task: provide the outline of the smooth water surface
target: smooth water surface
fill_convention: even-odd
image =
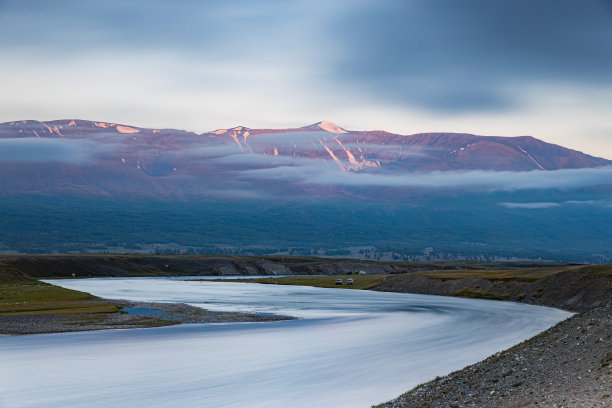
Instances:
[[[187,325],[150,329],[117,330],[43,335],[0,337],[0,407],[101,407],[199,407],[367,407],[392,398],[420,383],[477,361],[523,340],[570,316],[567,311],[505,302],[367,291],[222,282],[203,282],[148,278],[47,281],[55,284],[109,298],[145,301],[182,302],[212,310],[290,314],[301,319],[281,322]]]

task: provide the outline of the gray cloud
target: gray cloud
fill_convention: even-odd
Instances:
[[[6,138],[0,140],[0,162],[64,162],[76,164],[81,164],[93,159],[96,155],[112,151],[123,145],[115,143],[99,143],[89,140],[85,140],[50,138]]]
[[[562,204],[553,202],[543,202],[521,203],[513,203],[508,202],[504,203],[500,203],[500,206],[513,209],[513,208],[524,209],[546,209],[556,207],[558,207]]]
[[[567,206],[587,206],[608,207],[612,207],[612,200],[568,200],[570,201],[554,202],[507,202],[499,203],[499,205],[507,208],[514,209],[544,209],[556,207]]]
[[[180,155],[189,156],[194,156],[211,159],[217,158],[221,158],[233,155],[240,155],[240,148],[236,145],[231,144],[227,144],[215,146],[211,146],[203,144],[196,144],[191,145],[184,149],[174,152]]]
[[[271,168],[247,170],[240,173],[244,178],[285,179],[290,178],[298,182],[309,184],[338,185],[358,187],[363,186],[396,187],[441,188],[471,187],[491,191],[502,191],[550,189],[569,189],[600,185],[612,185],[612,167],[547,171],[516,172],[474,171],[457,171],[401,174],[390,174],[383,171],[357,172],[343,172],[333,167],[311,165],[309,166],[280,166]]]
[[[365,96],[443,112],[501,110],[512,108],[517,101],[509,89],[538,81],[612,85],[612,7],[609,0],[540,0],[536,1],[446,0],[388,0],[285,1],[263,0],[255,3],[245,0],[227,2],[184,0],[179,1],[143,0],[92,2],[69,0],[54,2],[39,0],[6,0],[0,3],[0,48],[45,52],[49,58],[63,58],[67,55],[86,55],[117,50],[145,52],[152,51],[179,52],[202,61],[223,61],[241,65],[248,59],[250,65],[281,60],[284,66],[299,69]]]
[[[0,139],[0,162],[53,162],[58,161],[65,162],[78,163],[82,162],[86,159],[87,155],[84,149],[85,145],[79,141],[62,139],[19,138],[21,139]]]
[[[276,168],[287,166],[302,168],[312,166],[320,166],[325,160],[319,159],[301,158],[281,155],[277,156],[270,155],[242,153],[214,158],[212,159],[215,163],[226,164],[253,165],[264,165]]]
[[[308,132],[295,132],[262,134],[256,136],[259,143],[280,146],[287,148],[291,148],[295,146],[300,149],[311,149],[309,148],[321,149],[320,141],[328,143],[336,143],[333,137],[337,135],[324,131],[310,131]]]
[[[107,50],[137,50],[141,52],[167,50],[211,58],[238,56],[259,59],[273,54],[280,48],[286,51],[301,20],[308,17],[308,10],[304,10],[303,1],[283,2],[264,0],[255,3],[247,0],[224,2],[208,0],[181,0],[170,2],[163,0],[140,0],[95,2],[84,2],[76,0],[64,0],[60,2],[52,2],[41,0],[27,0],[21,1],[7,0],[0,3],[0,32],[12,33],[10,40],[6,35],[0,36],[0,45],[4,46],[36,49],[42,52],[61,53],[94,53]]]
[[[0,111],[6,121],[27,117],[52,120],[61,117],[101,118],[146,126],[186,128],[202,131],[219,126],[241,124],[256,127],[286,127],[323,119],[335,120],[348,128],[365,129],[377,128],[402,133],[433,131],[458,131],[482,134],[517,135],[527,134],[611,158],[607,117],[611,107],[612,71],[612,8],[610,0],[539,0],[535,1],[447,0],[287,0],[237,1],[160,0],[92,1],[0,0],[0,50],[6,57],[1,67],[0,87],[7,96],[0,104]]]
[[[583,206],[581,205],[596,206],[603,207],[612,208],[612,200],[569,200],[571,201],[566,201],[562,204],[570,205],[574,205]]]
[[[612,85],[612,4],[606,0],[579,2],[570,0],[510,1],[471,0],[458,2],[453,0],[426,0],[406,1],[398,0],[384,2],[359,2],[352,12],[343,15],[333,32],[344,53],[336,68],[336,78],[340,81],[350,82],[384,99],[391,97],[400,102],[441,111],[497,110],[510,108],[515,102],[508,88],[536,81]]]

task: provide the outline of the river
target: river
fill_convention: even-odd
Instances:
[[[212,310],[286,314],[296,316],[298,320],[260,323],[194,324],[157,328],[0,337],[0,407],[90,408],[127,407],[133,408],[178,407],[367,407],[390,399],[420,383],[461,368],[526,339],[571,315],[556,309],[506,302],[381,292],[243,283],[190,281],[153,278],[109,278],[47,281],[67,288],[85,291],[106,298],[162,302],[182,302]]]

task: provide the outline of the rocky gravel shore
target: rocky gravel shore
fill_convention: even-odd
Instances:
[[[166,326],[184,323],[257,322],[284,320],[292,319],[292,317],[260,314],[213,312],[185,304],[167,303],[135,302],[122,300],[109,300],[114,304],[122,308],[123,312],[113,313],[79,313],[59,314],[53,313],[29,315],[0,315],[0,335],[14,335],[71,332],[109,329],[142,328]]]
[[[570,318],[542,333],[508,350],[496,354],[483,361],[425,384],[388,403],[380,405],[381,408],[433,408],[464,407],[497,408],[541,407],[612,407],[612,302],[607,302]]]

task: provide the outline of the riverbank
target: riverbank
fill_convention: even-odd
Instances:
[[[0,315],[0,335],[16,335],[54,333],[114,329],[146,328],[166,326],[189,323],[225,323],[248,322],[263,322],[294,319],[287,316],[269,315],[233,312],[231,313],[210,311],[189,305],[177,303],[164,303],[136,302],[121,300],[100,299],[104,303],[110,302],[118,307],[119,311],[110,313],[56,313],[9,315]]]
[[[259,322],[293,319],[292,317],[260,314],[214,312],[184,304],[137,302],[122,300],[101,299],[88,293],[64,288],[33,279],[15,268],[0,268],[0,335],[17,335],[115,329],[158,327],[186,323]]]
[[[540,334],[505,351],[496,354],[480,362],[422,385],[392,401],[377,406],[377,408],[427,408],[470,407],[493,408],[546,407],[612,407],[612,302],[607,302],[569,318]]]
[[[612,301],[612,265],[574,265],[569,266],[498,269],[439,270],[419,271],[397,274],[384,274],[309,276],[293,276],[240,279],[222,279],[226,282],[251,282],[265,284],[308,286],[348,289],[365,289],[379,291],[478,298],[494,300],[504,300],[559,308],[571,311],[584,311],[608,301]],[[341,284],[337,284],[335,280],[341,280]],[[351,284],[346,283],[348,279],[352,280]]]
[[[423,408],[472,407],[495,408],[544,407],[612,407],[612,266],[603,265],[569,267],[551,274],[497,275],[476,274],[468,272],[440,271],[416,274],[409,279],[405,276],[383,282],[374,289],[379,290],[446,295],[458,295],[497,298],[574,310],[579,313],[536,336],[526,341],[475,364],[420,386],[379,408]]]

